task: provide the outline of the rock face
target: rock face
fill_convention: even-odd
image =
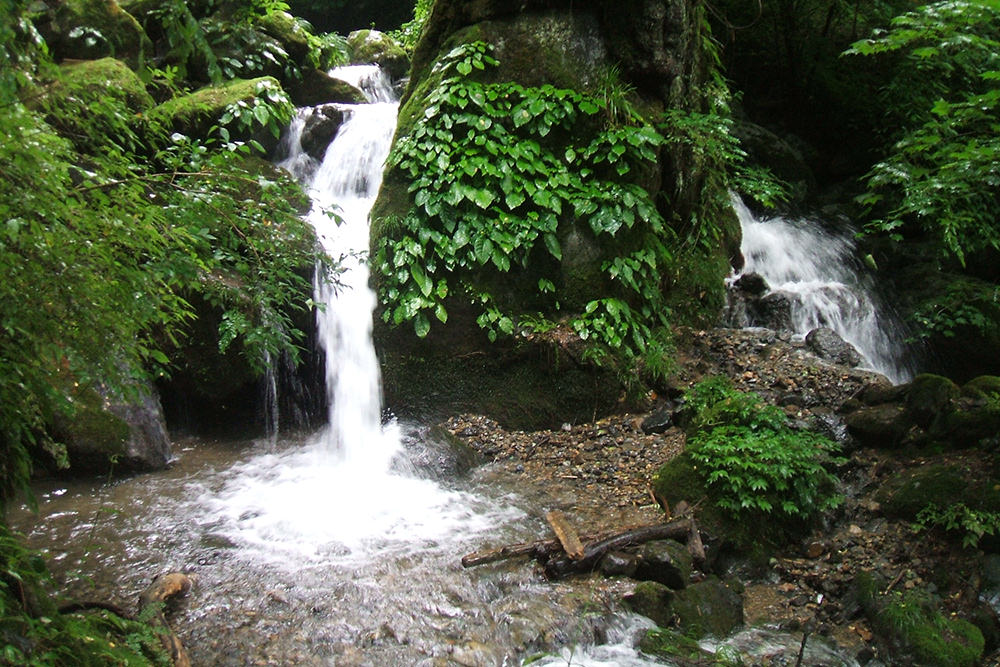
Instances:
[[[602,298],[624,298],[639,310],[645,297],[623,296],[609,265],[643,247],[646,231],[638,226],[620,234],[596,232],[589,213],[565,205],[556,212],[548,253],[540,241],[522,261],[515,252],[535,240],[500,241],[492,260],[449,282],[446,299],[447,315],[434,322],[426,339],[417,339],[409,322],[397,328],[376,322],[376,343],[383,363],[387,401],[405,412],[472,410],[494,415],[518,427],[540,427],[609,411],[621,397],[621,388],[612,373],[597,369],[582,354],[585,346],[570,326],[543,336],[518,336],[515,330],[523,315],[565,320]],[[555,99],[559,89],[615,98],[654,124],[666,110],[701,110],[700,86],[708,73],[698,33],[699,14],[687,0],[615,2],[466,2],[443,0],[437,2],[413,57],[409,83],[402,100],[396,143],[410,137],[433,111],[431,100],[442,85],[443,65],[458,45],[486,42],[498,64],[464,74],[516,90],[541,90]],[[721,242],[694,259],[678,247],[676,264],[657,286],[676,319],[705,324],[716,319],[723,302],[722,280],[738,251],[739,228],[728,206],[713,208],[719,194],[706,185],[706,174],[711,167],[678,142],[662,149],[642,169],[612,177],[640,189],[655,203],[657,215],[683,226],[697,218],[720,230]],[[418,177],[390,163],[372,218],[372,256],[409,233],[397,223],[419,208],[411,188]],[[598,132],[604,119],[597,117],[586,126],[563,127],[530,142],[511,135],[510,142],[539,147],[573,163],[578,153],[569,147],[590,143],[573,133]],[[513,211],[524,201],[498,178],[476,195],[481,209],[502,201]],[[484,293],[510,317],[499,327],[506,336],[495,342],[476,322],[484,316]],[[441,262],[423,242],[426,265],[417,274],[440,272]],[[545,283],[552,285],[560,306],[539,305]],[[483,239],[466,239],[451,227],[451,240],[461,248],[467,243],[483,245]],[[373,276],[377,284],[396,272],[376,268]],[[396,308],[391,296],[383,296],[382,308]],[[561,187],[547,180],[542,189]]]

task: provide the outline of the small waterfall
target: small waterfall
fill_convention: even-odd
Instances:
[[[778,217],[758,220],[738,196],[732,198],[742,229],[742,252],[746,262],[741,273],[730,278],[733,283],[743,275],[756,274],[764,278],[771,292],[785,294],[791,305],[791,322],[794,335],[803,336],[816,327],[828,327],[854,346],[864,357],[864,366],[883,374],[895,383],[906,382],[914,373],[906,357],[904,325],[877,294],[871,277],[857,259],[852,229],[833,233],[815,220]]]

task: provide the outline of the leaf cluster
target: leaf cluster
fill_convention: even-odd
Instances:
[[[435,66],[441,81],[428,97],[426,110],[409,135],[398,141],[389,160],[411,179],[412,210],[397,223],[399,235],[375,255],[374,266],[381,275],[380,298],[388,306],[383,317],[397,325],[411,320],[419,337],[428,334],[431,317],[447,322],[446,298],[460,296],[484,306],[479,322],[492,341],[522,326],[550,327],[562,311],[559,263],[563,258],[560,222],[578,220],[597,242],[609,245],[630,233],[641,239],[634,251],[613,255],[602,265],[618,293],[585,303],[581,312],[568,315],[564,322],[582,337],[612,348],[641,351],[651,336],[651,328],[667,324],[667,312],[659,285],[661,265],[669,259],[668,240],[673,237],[647,191],[634,182],[644,169],[654,166],[663,138],[655,128],[637,116],[608,108],[617,98],[549,86],[527,87],[514,83],[481,83],[476,75],[497,64],[487,44],[475,43],[457,47]],[[514,280],[528,275],[539,314],[517,323],[494,299],[483,277],[488,273],[511,274]]]
[[[792,430],[783,412],[778,407],[765,405],[758,395],[736,391],[726,377],[706,379],[694,386],[685,394],[686,405],[693,414],[688,429],[688,452],[711,490],[718,505],[740,516],[760,514],[776,515],[780,519],[808,519],[820,512],[837,506],[843,499],[835,493],[836,478],[825,467],[842,461],[835,456],[840,447],[826,438],[813,432]]]
[[[882,102],[903,129],[886,156],[867,175],[868,192],[859,200],[881,216],[869,223],[868,231],[886,233],[898,241],[916,228],[937,241],[942,252],[964,264],[966,257],[983,250],[1000,250],[1000,226],[996,212],[1000,204],[1000,72],[1000,4],[989,0],[932,3],[893,19],[891,30],[876,32],[871,38],[855,43],[847,53],[869,56],[894,53],[900,60],[900,67]]]
[[[917,514],[913,529],[918,532],[936,527],[961,535],[963,547],[976,548],[984,536],[992,536],[1000,534],[1000,512],[970,507],[964,503],[958,502],[943,507],[937,504],[928,504]]]

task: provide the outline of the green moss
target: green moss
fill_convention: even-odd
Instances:
[[[119,417],[109,411],[110,406],[94,388],[75,388],[71,390],[73,399],[73,411],[68,417],[59,417],[51,427],[53,438],[65,445],[70,470],[75,473],[103,473],[112,469],[116,462],[126,454],[130,433],[129,426]]]
[[[632,593],[626,596],[624,601],[627,607],[635,613],[645,616],[661,626],[665,626],[671,624],[673,617],[671,606],[675,593],[664,584],[653,581],[642,581],[637,584]]]
[[[883,507],[885,512],[890,516],[912,520],[916,518],[917,513],[929,504],[944,506],[956,502],[963,497],[968,484],[968,479],[957,466],[932,465],[918,468],[900,473],[886,481],[878,491],[876,497]]]
[[[348,36],[348,47],[352,55],[352,61],[360,63],[376,63],[383,67],[392,78],[399,78],[405,75],[409,65],[409,57],[403,48],[389,36],[378,31],[365,29],[353,32]]]
[[[639,647],[642,652],[660,658],[683,660],[685,665],[707,665],[716,664],[713,655],[700,647],[698,642],[677,632],[661,628],[647,631],[640,641]]]
[[[135,148],[147,130],[142,114],[153,106],[153,100],[136,74],[121,61],[111,58],[67,64],[59,68],[57,78],[42,89],[41,94],[27,101],[30,107],[44,114],[47,122],[62,135],[71,140],[77,149],[85,153],[103,152],[104,147],[113,144],[129,148]]]
[[[936,667],[971,667],[978,664],[982,657],[985,643],[981,630],[964,619],[945,616],[932,596],[918,590],[881,594],[885,583],[867,572],[861,572],[855,579],[858,600],[876,631],[896,650],[896,659]]]
[[[952,410],[952,401],[959,396],[960,391],[957,385],[949,379],[938,375],[930,374],[921,374],[911,381],[906,398],[906,409],[911,420],[918,425],[925,428],[941,416]]]
[[[281,11],[276,11],[268,13],[257,20],[257,24],[261,30],[278,41],[287,53],[299,64],[305,64],[311,48],[311,40],[315,38],[296,18],[287,12]]]
[[[207,136],[211,127],[217,124],[228,106],[240,102],[249,102],[256,99],[258,83],[267,82],[276,87],[280,86],[273,77],[260,77],[252,80],[235,79],[216,86],[207,86],[189,94],[173,98],[157,106],[150,111],[150,118],[172,130],[194,138],[202,138]]]
[[[995,400],[1000,399],[1000,376],[978,376],[961,387],[961,394],[964,396],[979,399],[991,399]]]

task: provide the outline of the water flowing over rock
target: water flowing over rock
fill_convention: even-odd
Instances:
[[[907,359],[904,327],[875,289],[872,280],[856,257],[850,228],[835,232],[810,219],[757,218],[738,197],[733,196],[733,204],[740,219],[743,234],[742,249],[746,265],[729,281],[736,290],[731,295],[727,321],[742,326],[762,326],[803,336],[815,330],[813,347],[821,357],[851,366],[859,364],[882,373],[895,383],[906,381],[913,375],[912,362]],[[834,341],[826,331],[830,331],[854,348],[863,357],[857,361],[847,348],[837,345],[829,346],[823,341]],[[762,295],[758,294],[761,279],[769,289]]]

